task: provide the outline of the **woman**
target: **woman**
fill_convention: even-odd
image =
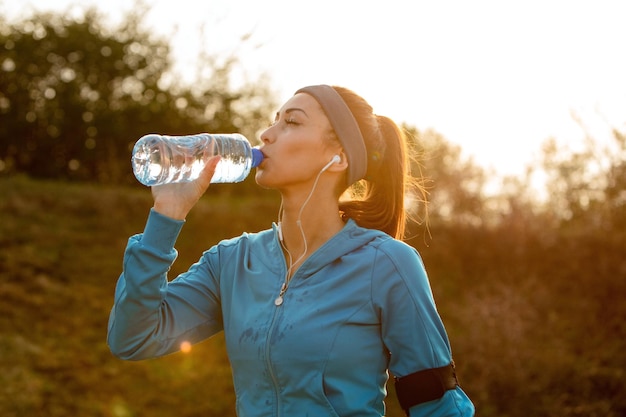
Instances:
[[[390,119],[372,114],[372,108],[361,98],[345,88],[316,85],[298,90],[276,114],[275,122],[261,135],[264,160],[257,170],[256,181],[260,186],[279,190],[283,201],[277,222],[271,229],[226,240],[208,250],[187,272],[168,283],[167,273],[176,256],[174,244],[187,214],[207,188],[219,157],[212,159],[196,182],[152,187],[154,202],[143,233],[129,240],[109,322],[108,342],[115,356],[136,361],[178,351],[182,343],[195,343],[223,330],[233,373],[238,416],[383,416],[388,370],[395,376],[399,401],[409,416],[473,416],[473,404],[457,384],[447,335],[437,312],[421,259],[415,250],[401,241],[405,228],[404,195],[409,180],[404,135]],[[347,188],[360,181],[363,197],[345,202],[338,198]]]

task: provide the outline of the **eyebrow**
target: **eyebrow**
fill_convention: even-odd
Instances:
[[[284,111],[285,114],[287,114],[297,111],[302,112],[308,119],[308,115],[303,109],[294,107],[295,108],[289,108]],[[275,118],[276,119],[280,118],[279,117],[280,112],[277,112]]]

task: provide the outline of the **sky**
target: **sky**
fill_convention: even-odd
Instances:
[[[145,21],[157,34],[168,36],[182,77],[192,67],[202,44],[211,54],[236,54],[248,80],[266,74],[281,103],[302,86],[323,83],[348,87],[368,100],[376,112],[423,130],[432,129],[463,150],[464,155],[483,167],[504,175],[517,175],[540,154],[541,145],[549,138],[576,149],[589,134],[600,142],[608,141],[612,127],[626,132],[626,3],[620,0],[385,0],[319,0],[304,2],[281,0],[143,0],[151,7]],[[66,11],[76,0],[0,0],[0,9],[16,18],[30,11]],[[96,5],[114,21],[134,6],[131,0],[81,0],[80,5]],[[242,43],[241,38],[248,34],[250,39]]]

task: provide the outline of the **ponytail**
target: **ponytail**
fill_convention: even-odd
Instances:
[[[367,150],[368,166],[365,178],[352,185],[348,190],[349,197],[339,201],[339,208],[343,218],[352,218],[359,226],[380,230],[397,239],[404,239],[407,220],[407,211],[405,205],[406,194],[414,185],[425,203],[426,192],[410,174],[410,161],[406,135],[394,121],[384,116],[375,115],[367,102],[350,90],[339,87],[333,87],[341,95],[353,114],[360,128]]]

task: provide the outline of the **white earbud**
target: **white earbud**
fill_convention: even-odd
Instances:
[[[341,159],[339,155],[334,155],[330,162],[326,165],[324,166],[320,172],[323,172],[329,168],[332,164],[340,162]]]

